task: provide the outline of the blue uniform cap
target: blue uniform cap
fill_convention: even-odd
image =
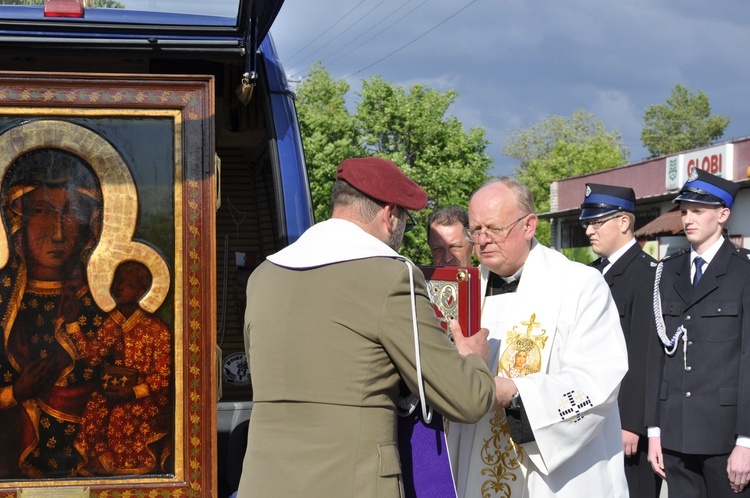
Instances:
[[[627,212],[634,213],[635,203],[635,194],[632,188],[590,183],[586,184],[585,199],[581,206],[582,211],[579,220],[585,220],[597,218],[618,212]]]
[[[733,182],[696,168],[693,171],[673,202],[688,201],[699,203],[724,206],[731,209],[736,195],[739,189],[739,185]]]

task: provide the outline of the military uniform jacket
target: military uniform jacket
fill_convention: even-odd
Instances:
[[[412,317],[410,274],[406,260],[389,257],[371,257],[302,269],[287,268],[266,261],[249,277],[245,336],[254,395],[247,448],[238,497],[403,497],[397,439],[396,404],[402,379],[413,393],[418,392]],[[426,403],[449,419],[473,424],[487,412],[494,399],[494,380],[480,356],[461,357],[439,324],[429,299],[423,275],[416,268],[413,274]],[[377,240],[343,220],[328,220],[309,229],[313,235],[327,227],[343,235],[344,243],[326,237],[323,250],[350,249],[364,236]]]
[[[627,347],[629,368],[621,384],[618,399],[622,429],[645,436],[646,428],[644,420],[645,412],[646,370],[648,342],[659,342],[655,331],[652,294],[656,261],[642,250],[637,242],[629,248],[609,269],[604,276],[618,310]],[[597,260],[592,265],[593,267],[601,260]]]
[[[661,428],[661,444],[663,448],[687,454],[729,454],[734,447],[737,435],[750,436],[750,326],[750,262],[747,250],[736,248],[726,239],[706,269],[697,287],[692,289],[689,250],[664,258],[660,287],[662,310],[667,335],[670,339],[680,325],[686,327],[686,341],[680,340],[674,355],[668,356],[661,345],[651,349],[649,364],[651,381],[648,389],[654,410],[647,411],[647,425]]]

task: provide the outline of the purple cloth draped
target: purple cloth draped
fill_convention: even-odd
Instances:
[[[430,424],[425,424],[421,414],[421,410],[418,406],[414,413],[404,417],[399,416],[398,439],[405,493],[406,498],[456,498],[456,493],[449,462],[443,424],[443,417],[435,411]]]

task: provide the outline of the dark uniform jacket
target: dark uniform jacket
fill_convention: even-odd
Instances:
[[[647,345],[649,341],[658,341],[655,329],[653,315],[653,286],[656,260],[642,250],[637,242],[621,256],[604,275],[618,310],[627,347],[629,368],[621,384],[618,400],[622,428],[631,432],[646,436],[646,428],[644,420],[645,412],[645,405]],[[601,260],[596,260],[591,266],[598,266]]]
[[[687,331],[687,342],[680,340],[673,355],[666,355],[662,345],[653,348],[649,361],[649,392],[652,402],[647,405],[647,424],[661,427],[661,444],[663,448],[687,454],[728,454],[734,449],[737,434],[750,437],[750,251],[736,248],[726,239],[708,266],[696,289],[691,288],[690,251],[683,251],[664,258],[660,285],[662,313],[666,327],[665,333],[670,339],[681,324]]]

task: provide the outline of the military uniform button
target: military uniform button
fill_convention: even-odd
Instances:
[[[691,316],[689,315],[687,315],[686,318],[686,320],[691,320]]]
[[[686,398],[690,398],[691,396],[691,392],[686,392],[685,396]]]
[[[694,345],[693,344],[693,343],[692,341],[688,341],[687,345],[690,346]]]
[[[685,369],[685,371],[690,372],[692,369],[692,367],[690,366],[686,366]]]

